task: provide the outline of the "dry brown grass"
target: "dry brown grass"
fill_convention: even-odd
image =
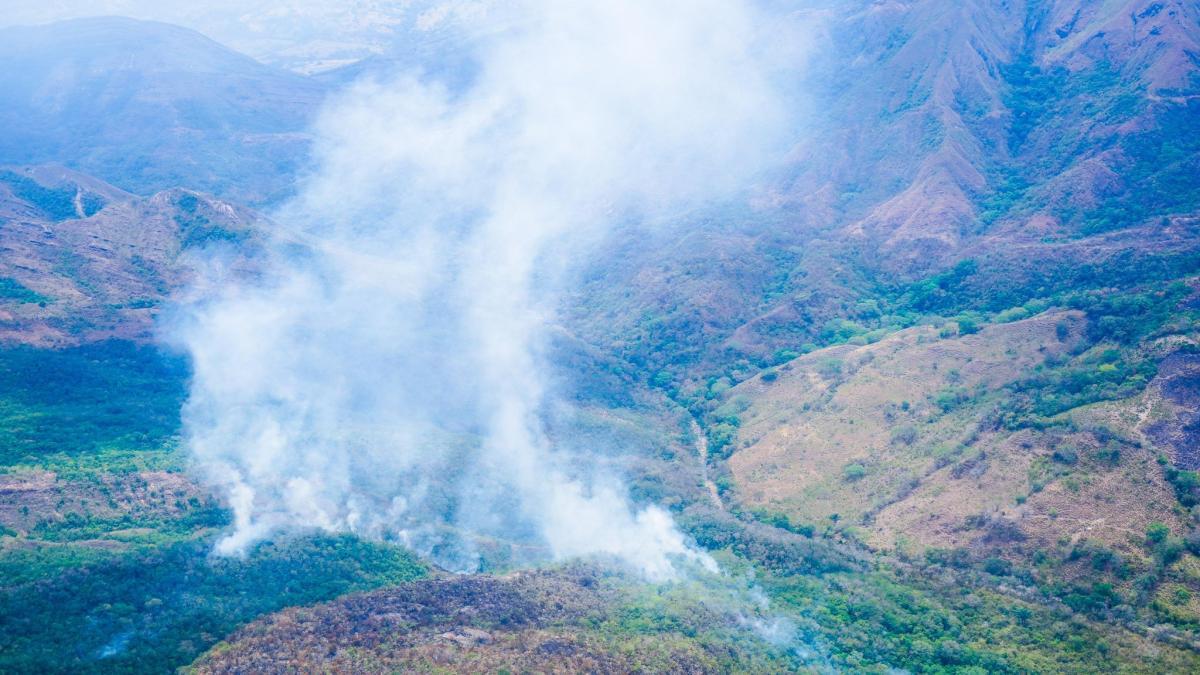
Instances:
[[[1024,555],[1035,548],[1068,547],[1083,539],[1104,544],[1131,557],[1143,556],[1146,526],[1161,521],[1177,532],[1184,530],[1174,496],[1156,461],[1156,451],[1138,428],[1146,422],[1138,410],[1162,408],[1155,385],[1134,399],[1090,406],[1068,413],[1080,431],[1026,429],[1014,432],[980,422],[1004,404],[996,390],[1027,375],[1034,366],[1075,346],[1082,318],[1073,312],[1051,312],[1018,322],[988,326],[975,335],[939,339],[934,328],[922,327],[901,331],[873,345],[820,350],[787,364],[774,384],[752,379],[730,392],[749,400],[735,454],[729,461],[736,485],[736,498],[745,505],[783,512],[800,522],[827,522],[836,513],[842,523],[860,527],[860,534],[872,547],[918,553],[929,547],[970,547],[991,552]],[[1101,443],[1087,429],[1102,424],[1125,437],[1147,441],[1140,447],[1125,446],[1115,464],[1098,459]],[[934,401],[948,387],[959,387],[970,399],[945,412]],[[1051,459],[1058,447],[1073,447],[1081,458],[1073,465]],[[1073,326],[1070,336],[1060,342],[1054,327],[1064,320]],[[893,438],[896,428],[913,428],[912,443]],[[828,359],[841,360],[842,375],[829,376]],[[864,467],[861,479],[845,473],[851,463]]]
[[[212,499],[210,493],[183,474],[157,471],[150,471],[119,475],[101,475],[92,480],[64,480],[48,471],[23,471],[0,475],[0,525],[25,534],[41,522],[55,523],[72,513],[95,518],[175,518],[189,508],[188,500],[206,503]]]

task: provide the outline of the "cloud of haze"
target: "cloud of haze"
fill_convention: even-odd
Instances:
[[[734,198],[786,150],[787,106],[776,78],[780,43],[770,18],[744,0],[609,0],[605,2],[519,2],[462,13],[511,26],[474,46],[477,69],[468,88],[453,90],[410,74],[359,82],[330,103],[318,122],[314,169],[295,198],[275,216],[285,226],[261,275],[252,281],[223,275],[218,264],[206,266],[184,299],[175,334],[194,357],[194,381],[185,413],[187,442],[202,474],[229,497],[236,523],[218,549],[234,553],[282,528],[308,527],[397,538],[455,568],[472,569],[479,541],[517,541],[556,559],[597,553],[617,556],[653,580],[672,577],[680,560],[712,563],[689,546],[664,509],[633,507],[619,478],[598,469],[587,453],[553,446],[546,435],[547,381],[555,366],[542,349],[563,275],[614,224],[641,220]]]

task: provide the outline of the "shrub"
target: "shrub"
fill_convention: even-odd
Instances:
[[[821,333],[821,339],[828,344],[843,342],[867,332],[867,328],[856,322],[843,319],[833,319],[826,323]]]
[[[1070,335],[1070,324],[1061,321],[1056,324],[1055,328],[1056,338],[1061,342],[1066,340]]]
[[[950,412],[964,403],[969,400],[970,396],[966,390],[960,387],[948,387],[935,394],[934,399],[934,403],[944,412]]]
[[[1146,536],[1147,544],[1151,546],[1162,543],[1166,540],[1170,533],[1168,526],[1160,522],[1150,523],[1146,530]]]
[[[1200,474],[1194,471],[1176,469],[1168,465],[1164,469],[1164,478],[1172,485],[1177,499],[1181,505],[1189,508],[1200,503]]]
[[[917,439],[918,433],[915,427],[911,425],[904,425],[893,430],[890,439],[892,444],[912,445]]]
[[[730,447],[737,434],[737,428],[733,425],[726,422],[722,422],[711,427],[708,432],[709,450],[713,455],[721,458],[726,457],[731,453]]]
[[[1063,445],[1056,448],[1051,458],[1056,462],[1067,465],[1075,465],[1078,461],[1078,453],[1074,447],[1069,445]]]
[[[778,349],[773,355],[771,361],[776,364],[781,364],[799,357],[801,353],[796,351],[787,349]]]
[[[823,377],[830,379],[834,379],[841,375],[843,368],[843,364],[841,360],[834,358],[824,358],[817,365],[817,372]]]
[[[962,568],[967,566],[970,562],[970,554],[968,550],[964,548],[955,548],[947,549],[934,547],[926,550],[925,555],[927,562],[931,564]]]
[[[850,483],[861,479],[868,473],[866,467],[860,463],[852,463],[843,468],[843,478]]]
[[[984,561],[984,571],[995,576],[1009,576],[1012,572],[1012,566],[1010,562],[1001,558],[991,557]]]
[[[1027,318],[1031,313],[1024,307],[1014,307],[997,313],[994,320],[998,323],[1006,323],[1021,320]]]

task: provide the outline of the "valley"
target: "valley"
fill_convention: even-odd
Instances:
[[[578,233],[582,253],[531,274],[531,285],[562,276],[558,294],[527,293],[545,325],[528,362],[549,402],[535,409],[546,447],[590,498],[614,484],[634,516],[660,509],[687,545],[723,570],[654,582],[625,572],[621,554],[563,555],[519,513],[520,492],[501,481],[480,401],[456,389],[496,365],[503,385],[527,375],[453,337],[467,320],[446,310],[467,291],[435,285],[459,267],[412,281],[389,239],[347,269],[366,275],[391,266],[396,278],[361,288],[329,271],[345,243],[288,221],[324,190],[311,153],[333,152],[321,135],[355,78],[416,68],[450,110],[480,74],[446,54],[453,32],[312,76],[261,63],[179,26],[107,17],[0,30],[0,122],[0,500],[0,671],[9,672],[811,672],[1196,672],[1200,657],[1200,9],[1183,0],[976,2],[809,0],[767,4],[803,29],[808,51],[784,72],[797,119],[791,147],[747,189],[645,223],[610,206],[615,227]],[[338,406],[296,405],[306,432],[283,438],[318,448],[302,460],[332,483],[433,476],[403,494],[350,493],[346,518],[275,528],[233,556],[213,553],[246,520],[218,465],[196,453],[196,428],[212,410],[196,398],[199,351],[178,336],[220,301],[286,285],[296,259],[306,273],[379,312],[377,318],[344,316],[337,293],[306,285],[275,308],[287,338],[328,329],[350,371],[330,373],[315,347],[269,392],[280,409],[303,377],[326,377]],[[319,205],[343,213],[327,228],[360,236],[381,206],[419,208],[424,193],[375,194],[376,186],[412,179],[405,168]],[[401,472],[381,460],[409,437],[386,426],[446,404]],[[373,497],[430,522],[389,532],[354,511]],[[323,463],[316,431],[331,428],[349,441],[351,464]],[[268,349],[210,386],[239,394],[270,355]],[[398,356],[373,366],[350,357],[395,339]],[[428,340],[448,359],[405,370]],[[465,225],[435,219],[437,236],[470,242]],[[389,412],[388,419],[338,417],[342,405]],[[357,386],[401,371],[416,385]],[[403,305],[425,284],[440,289],[429,304]],[[278,497],[294,512],[329,497]],[[314,324],[283,324],[294,307],[309,308]],[[433,328],[414,338],[404,322],[417,313]],[[405,300],[359,298],[383,287]],[[285,518],[275,505],[255,525]]]

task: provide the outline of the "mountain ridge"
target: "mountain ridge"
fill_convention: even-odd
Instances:
[[[144,193],[184,185],[258,204],[276,201],[288,194],[293,175],[307,151],[307,126],[326,92],[322,86],[302,76],[265,66],[183,27],[111,17],[73,20],[42,26],[0,29],[0,57],[11,66],[0,79],[0,118],[8,132],[0,142],[0,154],[8,164],[64,163],[135,192]]]

